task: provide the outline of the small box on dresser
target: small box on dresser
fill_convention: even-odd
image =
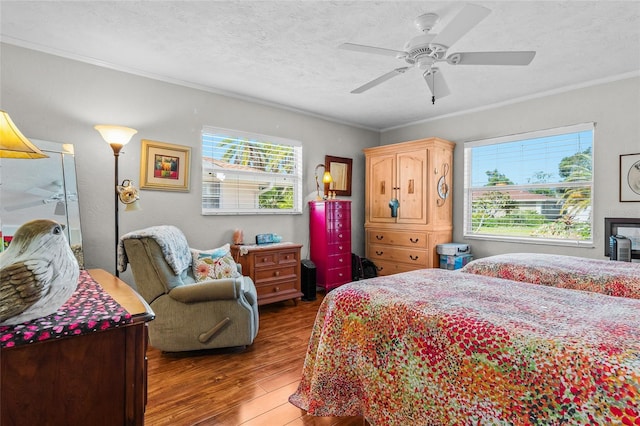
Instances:
[[[310,256],[316,267],[316,283],[327,291],[346,283],[352,281],[351,260],[351,202],[344,200],[329,200],[325,201],[309,201],[310,221]]]

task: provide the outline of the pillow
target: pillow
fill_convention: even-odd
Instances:
[[[228,243],[218,248],[204,251],[201,250],[191,249],[193,260],[192,264],[193,274],[197,282],[213,279],[230,278],[240,277],[241,275],[238,271],[237,266],[230,252],[230,245]]]

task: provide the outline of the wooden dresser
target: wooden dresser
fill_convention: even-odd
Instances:
[[[143,425],[146,400],[146,355],[147,341],[146,322],[154,318],[154,313],[139,295],[125,283],[103,270],[93,270],[87,271],[96,283],[131,316],[130,322],[109,326],[107,321],[87,324],[73,320],[69,322],[62,318],[60,324],[48,329],[37,330],[39,341],[1,348],[0,353],[0,422],[3,426],[20,425]],[[20,334],[23,340],[28,338],[27,331],[19,331],[19,327],[6,330],[3,336]],[[51,337],[56,330],[65,328],[67,336]],[[85,334],[72,335],[82,327],[94,327]],[[28,328],[36,330],[36,324]],[[83,316],[90,317],[85,310]]]
[[[234,260],[242,266],[243,274],[251,277],[255,284],[258,296],[258,305],[293,299],[295,303],[303,295],[301,291],[300,254],[301,244],[285,243],[276,243],[263,245],[232,245],[231,250]]]
[[[434,246],[452,241],[452,166],[454,143],[437,138],[419,140],[364,149],[366,164],[365,229],[366,256],[376,264],[379,275],[388,275],[417,269],[439,267],[439,258]],[[397,199],[397,208],[394,215],[389,203]]]
[[[329,200],[325,201],[309,201],[310,220],[310,257],[316,267],[316,284],[322,287],[327,291],[346,283],[352,281],[351,260],[351,202],[343,200]]]

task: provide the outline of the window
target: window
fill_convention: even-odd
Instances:
[[[202,215],[231,214],[283,214],[302,213],[302,148],[300,142],[274,137],[247,133],[233,130],[205,127],[202,133]]]
[[[588,123],[566,127],[465,143],[464,152],[464,237],[496,240],[553,244],[592,245],[592,209],[594,123]]]

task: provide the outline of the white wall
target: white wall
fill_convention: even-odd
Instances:
[[[454,209],[454,241],[469,243],[475,256],[480,257],[511,252],[540,252],[564,254],[593,258],[604,258],[604,217],[631,217],[640,218],[640,202],[619,202],[619,154],[640,153],[640,76],[621,80],[579,89],[491,109],[425,122],[383,132],[381,136],[381,145],[433,136],[441,137],[457,143],[454,155],[453,205]],[[583,122],[596,122],[594,149],[594,247],[590,248],[489,242],[480,240],[464,240],[463,235],[463,142],[569,125]]]
[[[284,239],[304,244],[302,257],[308,257],[308,208],[305,201],[315,198],[314,167],[328,155],[353,158],[353,175],[352,198],[352,235],[353,252],[364,254],[364,161],[362,148],[379,145],[378,132],[337,123],[284,109],[227,97],[204,91],[125,73],[1,43],[0,108],[7,111],[24,134],[31,138],[75,144],[85,259],[88,268],[102,268],[113,273],[115,260],[114,247],[114,159],[112,150],[92,127],[96,124],[115,124],[136,128],[138,132],[119,156],[119,180],[130,179],[139,187],[140,139],[147,139],[192,147],[191,190],[187,193],[142,190],[141,195],[142,212],[120,212],[120,234],[157,224],[174,224],[184,231],[192,247],[206,249],[230,242],[234,228],[243,228],[246,240],[252,240],[257,233],[270,232],[282,235]],[[299,140],[303,143],[305,208],[303,215],[204,216],[200,215],[200,132],[204,125],[235,129]],[[131,282],[128,270],[122,277]]]

